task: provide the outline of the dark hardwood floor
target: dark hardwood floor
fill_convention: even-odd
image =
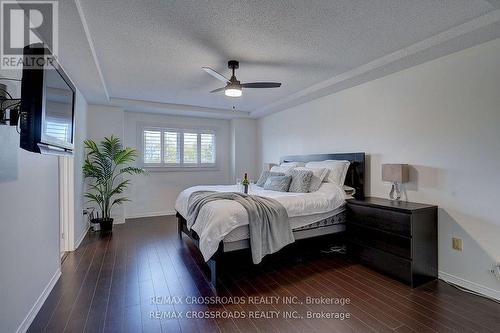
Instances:
[[[184,241],[179,241],[176,232],[176,222],[173,216],[130,220],[124,225],[116,225],[112,234],[102,235],[90,233],[77,251],[69,254],[62,266],[62,275],[29,329],[30,332],[302,332],[500,332],[500,304],[462,292],[440,281],[433,282],[417,289],[413,289],[362,266],[350,262],[340,255],[322,254],[320,242],[307,243],[293,246],[279,255],[273,256],[262,265],[255,267],[249,264],[249,254],[235,256],[226,263],[228,267],[221,286],[216,293],[209,285],[201,259],[191,243],[184,236]],[[244,299],[246,304],[189,304],[194,296],[228,296],[234,301]],[[350,304],[307,304],[307,297],[325,297],[331,299],[349,299]],[[307,318],[307,312],[318,314],[350,314],[348,319]],[[280,314],[299,315],[303,318],[254,318],[259,314],[273,316],[276,310]],[[212,315],[220,318],[187,319],[187,313]],[[279,301],[266,304],[249,304],[272,299],[279,296]],[[165,318],[170,314],[182,313],[182,318]],[[227,318],[228,314],[245,316],[239,319]],[[182,302],[176,302],[175,296],[181,297]],[[152,313],[164,318],[151,318]]]

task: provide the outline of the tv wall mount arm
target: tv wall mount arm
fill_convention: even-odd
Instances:
[[[7,91],[7,87],[4,83],[0,83],[0,125],[4,125],[17,126],[19,121],[21,100],[20,98],[15,98]],[[9,81],[22,81],[18,79],[6,78],[0,78],[0,81],[4,80]]]

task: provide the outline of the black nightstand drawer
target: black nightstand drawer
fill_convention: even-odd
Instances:
[[[411,265],[411,260],[402,258],[380,250],[373,248],[360,246],[353,243],[348,243],[348,253],[352,256],[368,266],[385,273],[399,280],[408,284],[411,284],[411,278],[412,274]]]
[[[406,236],[411,236],[411,215],[405,213],[389,210],[379,208],[369,207],[358,205],[349,205],[349,220],[354,223],[368,227],[382,230]]]
[[[363,226],[352,223],[347,227],[347,236],[349,241],[359,245],[379,249],[404,258],[411,259],[411,238],[399,236],[394,234],[363,227]]]

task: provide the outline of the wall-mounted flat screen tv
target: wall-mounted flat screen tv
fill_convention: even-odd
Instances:
[[[54,154],[71,154],[73,149],[75,87],[58,62],[51,55],[49,50],[41,44],[34,44],[24,47],[24,53],[23,74],[21,88],[20,131],[21,135],[20,144],[21,148],[32,152]]]

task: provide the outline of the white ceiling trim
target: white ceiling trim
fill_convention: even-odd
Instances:
[[[158,102],[121,98],[111,98],[110,100],[110,105],[122,108],[126,111],[146,112],[167,114],[168,115],[195,116],[203,116],[213,118],[227,119],[240,118],[249,118],[251,113],[244,111],[237,111],[217,108],[213,108],[189,105]]]
[[[315,98],[306,98],[326,89],[334,88],[342,83],[368,73],[377,69],[383,68],[403,59],[437,46],[453,39],[482,28],[500,22],[500,10],[495,10],[482,16],[438,34],[405,48],[399,50],[351,70],[292,94],[275,102],[255,110],[250,113],[251,117],[257,118],[284,110],[284,109],[304,103]],[[500,7],[500,0],[490,0],[491,4],[496,3],[496,7]]]
[[[107,101],[110,101],[110,96],[104,77],[95,49],[94,43],[90,33],[90,30],[81,5],[80,0],[75,0],[75,3],[82,23],[87,40],[91,51],[96,68],[106,97]]]

